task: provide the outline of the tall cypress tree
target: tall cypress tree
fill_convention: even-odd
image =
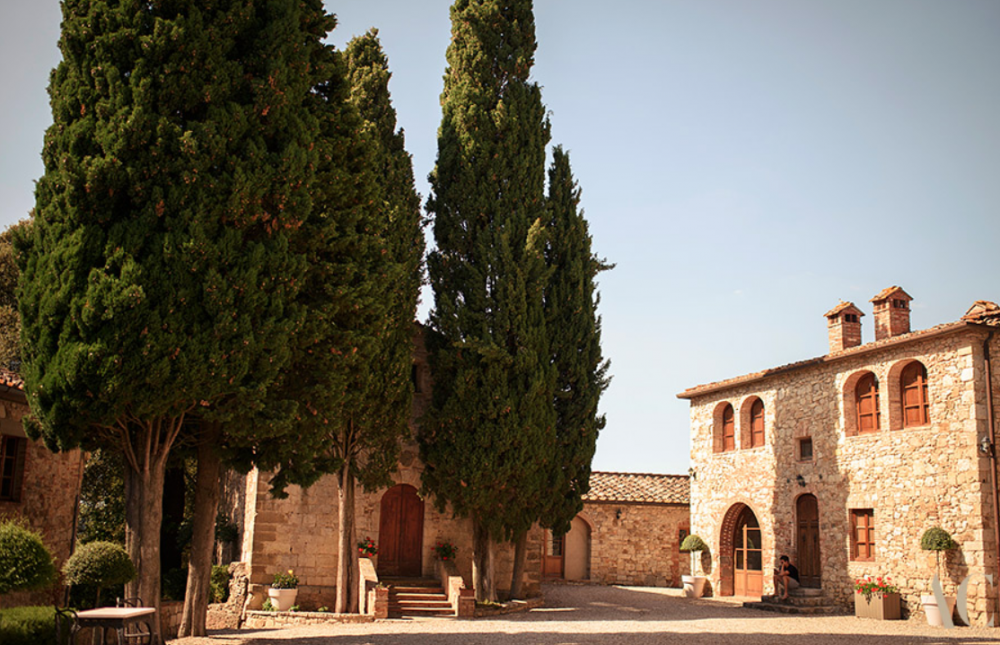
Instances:
[[[519,537],[536,520],[534,499],[548,482],[544,464],[554,446],[553,375],[545,330],[543,295],[546,270],[543,252],[545,147],[550,135],[539,86],[529,79],[536,45],[531,0],[459,0],[451,7],[452,39],[448,49],[437,164],[430,178],[433,191],[427,207],[433,214],[437,249],[428,256],[428,272],[435,296],[428,342],[435,381],[432,404],[420,432],[424,488],[435,495],[440,508],[449,502],[456,514],[473,519],[473,573],[477,600],[495,600],[491,541]]]
[[[317,120],[303,105],[311,89],[311,56],[305,14],[322,12],[320,0],[174,0],[167,2],[68,0],[63,3],[62,61],[52,74],[50,89],[54,123],[45,135],[45,173],[37,185],[34,225],[16,239],[21,277],[19,293],[25,386],[34,418],[29,430],[55,448],[105,448],[122,452],[125,460],[127,547],[140,572],[129,592],[157,606],[160,598],[159,539],[163,477],[169,453],[193,415],[209,419],[215,411],[254,405],[290,358],[289,341],[300,319],[293,298],[304,271],[304,261],[291,249],[291,237],[309,218]]]
[[[589,478],[598,435],[605,424],[605,416],[598,414],[599,399],[609,384],[609,362],[603,358],[601,348],[601,322],[597,312],[599,300],[595,280],[599,272],[614,268],[594,254],[587,222],[579,207],[580,190],[572,174],[568,153],[555,146],[549,174],[547,263],[552,273],[546,288],[545,306],[552,362],[557,372],[553,403],[556,412],[557,442],[548,495],[543,498],[545,504],[539,519],[557,535],[569,530],[571,521],[582,509],[582,495],[589,491]]]

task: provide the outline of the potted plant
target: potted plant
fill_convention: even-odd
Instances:
[[[374,557],[379,553],[376,545],[370,537],[366,537],[365,539],[358,542],[359,557],[368,558],[370,559]]]
[[[885,620],[896,620],[901,618],[901,600],[899,589],[891,583],[888,576],[872,578],[868,575],[855,581],[855,612],[857,617]]]
[[[680,547],[680,551],[690,553],[691,563],[691,575],[682,575],[682,581],[685,597],[701,598],[708,577],[695,575],[696,571],[696,565],[698,554],[709,549],[708,545],[697,535],[691,534],[684,539]]]
[[[940,581],[940,557],[942,551],[947,551],[957,548],[958,544],[954,541],[948,532],[939,527],[932,527],[926,531],[921,538],[921,549],[928,551],[934,551],[936,558],[936,570],[934,581]],[[936,595],[921,595],[921,602],[929,625],[936,626],[943,626],[943,619]],[[945,596],[944,599],[947,606],[946,610],[949,617],[952,613],[956,603],[956,596]]]
[[[286,573],[279,573],[275,574],[271,585],[268,590],[268,594],[272,607],[277,611],[289,611],[295,603],[299,581],[290,568]]]
[[[434,548],[435,554],[439,560],[444,561],[454,560],[457,552],[457,547],[449,542],[439,542]]]

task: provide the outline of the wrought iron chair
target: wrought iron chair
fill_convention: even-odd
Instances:
[[[55,609],[55,617],[56,639],[57,645],[75,645],[76,641],[76,636],[81,629],[78,622],[76,611],[70,608],[59,608],[58,605]]]
[[[152,624],[143,622],[141,623],[130,623],[123,630],[119,630],[119,641],[120,645],[132,644],[139,645],[151,645],[153,642]],[[116,598],[116,607],[142,607],[144,605],[140,597]],[[158,619],[157,615],[153,613],[152,620]]]

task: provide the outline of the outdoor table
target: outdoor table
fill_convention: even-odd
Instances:
[[[77,612],[77,622],[80,628],[92,627],[100,629],[100,643],[103,643],[106,629],[111,628],[116,630],[119,644],[124,645],[128,642],[126,638],[126,628],[130,625],[144,623],[150,634],[150,642],[153,643],[152,637],[153,629],[152,621],[155,620],[156,609],[152,607],[105,607],[94,609]],[[95,643],[97,643],[97,636],[95,631]]]

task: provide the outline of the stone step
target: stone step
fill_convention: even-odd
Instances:
[[[401,601],[433,601],[440,600],[447,601],[449,597],[440,590],[436,592],[430,593],[390,593],[390,599],[393,599]]]
[[[826,604],[826,599],[823,595],[816,596],[812,595],[806,596],[798,596],[791,593],[787,601],[782,600],[777,596],[763,596],[760,602],[769,602],[775,604],[785,604],[802,607],[809,606],[822,606]]]
[[[835,606],[828,605],[806,606],[761,601],[759,602],[747,602],[743,603],[743,607],[785,614],[804,615],[832,615],[842,613],[841,609]]]

